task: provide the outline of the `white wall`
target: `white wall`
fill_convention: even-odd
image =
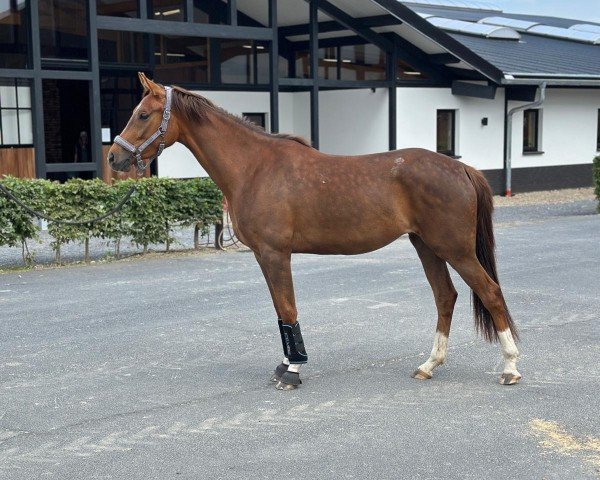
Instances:
[[[242,92],[200,91],[199,93],[212,101],[217,105],[234,114],[239,115],[243,113],[266,113],[266,123],[268,127],[270,121],[269,116],[270,107],[269,92]],[[204,170],[198,163],[192,154],[186,147],[181,144],[177,143],[164,151],[158,161],[158,177],[189,178],[201,176],[208,176]]]
[[[388,135],[388,94],[387,89],[378,89],[374,92],[370,89],[323,91],[319,93],[319,108],[320,150],[326,153],[342,155],[357,155],[387,151],[389,146]]]
[[[499,88],[495,101],[455,96],[447,88],[399,88],[397,92],[398,124],[397,134],[398,148],[418,147],[436,150],[436,110],[441,109],[457,109],[457,153],[465,163],[484,170],[503,168],[504,134],[504,91]],[[544,155],[522,155],[523,113],[515,115],[513,133],[513,168],[589,163],[596,153],[596,141],[600,90],[549,89],[543,106],[541,144]],[[320,133],[321,150],[328,154],[353,155],[388,151],[388,97],[386,89],[361,90],[321,91],[319,97]],[[310,138],[310,101],[308,92],[280,93],[280,131]],[[268,128],[269,120],[269,94],[265,92],[211,92],[199,92],[232,114],[240,115],[245,112],[266,113]],[[184,145],[177,144],[163,152],[158,164],[159,177],[187,178],[207,175]],[[488,126],[481,126],[483,117],[488,117]],[[523,103],[510,102],[510,107]]]
[[[540,149],[544,154],[523,155],[523,112],[516,114],[513,121],[513,135],[512,164],[513,168],[565,165],[590,163],[597,154],[598,110],[600,109],[600,90],[548,89],[545,102],[540,108]],[[524,104],[519,102],[509,102],[509,108]]]
[[[495,101],[452,95],[451,90],[442,88],[399,88],[397,92],[397,142],[398,148],[420,147],[436,151],[437,110],[442,109],[457,110],[456,119],[456,154],[462,157],[460,160],[479,169],[503,169],[504,133],[504,91],[498,90]],[[488,117],[488,126],[482,126],[483,117]]]

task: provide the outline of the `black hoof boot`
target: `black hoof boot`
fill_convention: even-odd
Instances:
[[[277,390],[293,390],[303,383],[300,379],[299,373],[295,372],[286,371],[281,377],[276,386]]]
[[[271,381],[274,382],[278,382],[280,381],[282,376],[287,372],[289,365],[287,365],[283,363],[280,363],[276,368],[274,372],[271,377]]]

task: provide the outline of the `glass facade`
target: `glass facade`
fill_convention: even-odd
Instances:
[[[209,59],[209,44],[207,38],[197,37],[169,36],[164,35],[154,35],[154,55],[153,62],[155,66],[154,77],[157,81],[164,83],[199,84],[208,84],[210,74]]]
[[[340,75],[340,80],[385,80],[386,76],[386,53],[374,45],[369,44],[359,45],[344,46],[340,47],[340,66],[341,70]]]
[[[38,0],[40,28],[39,32],[42,62],[42,66],[48,68],[58,68],[63,61],[67,61],[71,67],[76,63],[80,63],[84,69],[88,63],[88,27],[87,8],[85,0]]]
[[[147,54],[148,50],[149,35],[135,32],[127,32],[111,30],[98,30],[98,42],[99,60],[101,64],[113,64],[117,65],[132,64],[138,65],[151,64]]]
[[[0,2],[0,68],[25,68],[29,67],[29,45],[28,38],[29,30],[28,26],[29,22],[29,2],[25,0],[12,1],[4,0]]]
[[[219,60],[221,71],[221,81],[225,84],[267,84],[269,81],[269,56],[268,43],[248,40],[220,40]]]

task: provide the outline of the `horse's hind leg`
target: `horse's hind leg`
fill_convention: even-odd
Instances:
[[[409,237],[419,256],[429,283],[433,291],[438,314],[437,325],[433,348],[429,358],[413,374],[413,378],[421,380],[432,378],[432,372],[434,368],[444,363],[445,359],[454,306],[457,298],[457,294],[448,271],[446,262],[439,257],[415,234],[410,234]]]
[[[284,364],[277,367],[274,375],[279,377],[277,385],[277,389],[288,390],[293,389],[302,383],[299,376],[299,370],[301,365],[307,362],[307,356],[297,317],[290,261],[290,254],[266,248],[257,255],[257,259],[266,278],[276,311],[280,319],[279,325],[284,353]],[[287,361],[287,369],[283,370]]]
[[[509,315],[500,286],[489,276],[475,255],[456,259],[449,262],[453,267],[481,300],[492,318],[494,330],[501,345],[504,362],[503,374],[500,378],[500,383],[504,385],[514,385],[522,378],[516,367],[516,362],[519,355],[511,330]]]

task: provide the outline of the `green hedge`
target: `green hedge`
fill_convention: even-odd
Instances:
[[[599,202],[598,209],[599,214],[600,212],[600,155],[594,159],[593,164],[593,175],[595,187],[595,193],[597,198]]]
[[[88,226],[74,226],[49,223],[48,231],[52,238],[51,244],[59,264],[61,246],[69,242],[82,242],[85,247],[85,259],[89,260],[89,241],[93,236],[115,242],[117,257],[121,239],[128,236],[134,244],[147,249],[149,244],[164,244],[168,250],[172,240],[172,228],[176,226],[196,226],[196,237],[199,230],[206,232],[210,225],[220,220],[222,215],[222,193],[210,179],[198,179],[182,180],[151,178],[120,181],[111,186],[98,179],[92,180],[72,179],[63,184],[44,180],[29,180],[6,177],[0,181],[26,204],[50,217],[65,220],[83,220],[101,215],[113,207],[135,183],[137,187],[136,192],[119,212],[101,222]],[[21,247],[25,263],[31,263],[33,259],[29,252],[28,241],[38,239],[39,228],[37,220],[0,193],[0,246]]]

